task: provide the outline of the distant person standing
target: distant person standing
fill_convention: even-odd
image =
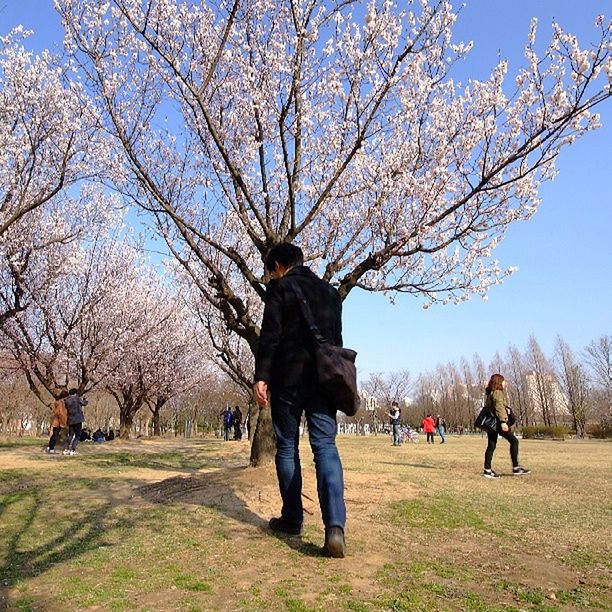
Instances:
[[[400,431],[401,421],[401,413],[398,402],[394,401],[391,406],[391,410],[387,413],[390,419],[390,422],[392,426],[393,436],[393,445],[397,446],[401,445],[401,435]]]
[[[68,428],[67,412],[64,399],[69,395],[66,391],[61,391],[54,403],[53,414],[51,424],[51,428],[52,432],[50,438],[48,446],[46,450],[49,454],[55,454],[55,447],[62,429]]]
[[[69,392],[68,397],[64,400],[66,408],[68,420],[68,426],[69,430],[63,454],[75,455],[77,446],[80,440],[82,427],[84,420],[83,406],[88,404],[87,400],[81,397],[77,393],[77,389],[73,388]]]
[[[487,430],[488,444],[485,452],[483,476],[487,478],[496,478],[500,476],[492,470],[492,460],[499,434],[510,443],[510,455],[513,468],[512,475],[525,475],[531,472],[519,464],[519,441],[511,431],[509,421],[510,415],[506,407],[505,396],[505,391],[507,384],[502,374],[493,374],[485,390],[485,406],[491,414],[496,416],[499,425],[493,430]]]
[[[435,423],[436,431],[441,438],[441,444],[445,443],[445,436],[446,426],[445,419],[438,414],[436,418]]]
[[[242,440],[242,413],[239,406],[237,404],[232,414],[234,433],[234,440]]]
[[[423,429],[426,434],[427,443],[435,444],[434,440],[435,424],[434,420],[431,414],[429,414],[423,419],[422,424]]]
[[[231,408],[228,405],[225,410],[220,413],[222,417],[223,421],[224,433],[224,440],[229,442],[230,438],[230,433],[232,429],[233,421],[233,416]]]

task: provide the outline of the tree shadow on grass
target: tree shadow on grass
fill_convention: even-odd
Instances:
[[[106,538],[110,530],[130,528],[134,526],[134,519],[118,519],[113,516],[111,526],[105,526],[105,520],[110,517],[109,513],[116,505],[112,500],[87,512],[66,527],[58,528],[50,540],[32,546],[26,541],[33,538],[37,520],[41,519],[47,530],[53,532],[54,524],[41,515],[46,507],[46,500],[38,489],[30,488],[5,497],[0,502],[0,516],[3,520],[4,555],[0,560],[0,609],[8,608],[10,591],[20,581],[40,575],[58,564],[73,560],[77,557],[102,546],[113,546]],[[12,511],[16,514],[12,517],[5,516]]]
[[[267,526],[266,521],[250,509],[244,499],[238,496],[232,483],[237,480],[242,480],[245,471],[252,468],[241,467],[221,469],[213,472],[198,473],[187,476],[175,476],[152,484],[148,484],[138,487],[137,491],[145,500],[155,503],[181,503],[192,504],[211,508],[219,511],[230,518],[260,528]]]
[[[139,487],[137,491],[144,499],[150,502],[164,504],[181,503],[192,504],[213,509],[233,520],[250,525],[268,536],[272,535],[294,550],[308,556],[322,556],[321,549],[313,544],[302,540],[300,536],[289,536],[272,532],[268,525],[268,519],[261,516],[249,507],[249,500],[253,506],[261,500],[262,489],[266,489],[264,496],[268,495],[271,483],[269,481],[259,484],[252,482],[251,478],[255,473],[251,467],[232,467],[217,470],[213,472],[193,474],[189,476],[177,476],[155,483]]]

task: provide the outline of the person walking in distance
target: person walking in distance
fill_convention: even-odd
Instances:
[[[487,430],[488,445],[485,452],[483,477],[494,478],[500,477],[492,470],[492,460],[497,444],[499,434],[510,443],[510,455],[513,468],[512,475],[525,475],[531,472],[519,464],[519,442],[515,435],[510,431],[509,413],[506,407],[505,396],[506,382],[502,374],[493,374],[485,390],[485,406],[489,412],[497,417],[497,428]]]
[[[77,393],[77,389],[72,388],[64,401],[66,407],[69,429],[63,454],[75,455],[77,446],[80,440],[82,426],[84,419],[84,414],[82,408],[88,404],[87,400],[80,397]]]
[[[394,401],[391,406],[391,410],[387,413],[389,417],[392,426],[393,436],[393,445],[397,446],[401,445],[401,436],[400,432],[401,420],[401,414],[398,402]]]
[[[441,444],[445,443],[445,435],[446,426],[445,419],[438,414],[436,418],[435,423],[436,431],[441,438]]]
[[[346,555],[345,534],[346,512],[344,498],[343,470],[336,444],[336,407],[327,399],[316,379],[312,341],[310,331],[303,319],[299,302],[293,287],[297,284],[308,302],[319,329],[327,340],[338,346],[342,346],[341,299],[337,291],[328,283],[320,279],[307,267],[303,265],[303,254],[300,248],[287,242],[273,246],[264,262],[272,278],[267,286],[266,298],[255,368],[254,396],[260,408],[265,409],[270,396],[271,416],[277,439],[275,462],[282,503],[281,516],[270,519],[269,526],[273,531],[296,535],[302,532],[304,513],[302,502],[302,479],[299,452],[299,429],[302,413],[306,416],[310,444],[314,454],[318,495],[325,531],[324,552],[329,556],[342,558]]]
[[[68,394],[66,391],[61,391],[54,403],[53,414],[51,424],[51,429],[52,431],[46,452],[50,454],[55,454],[55,447],[62,429],[66,429],[68,427],[67,412],[64,400]]]
[[[242,413],[240,408],[237,404],[232,414],[232,419],[234,430],[234,440],[242,440]]]
[[[426,434],[427,443],[435,444],[434,440],[435,424],[434,420],[431,414],[429,414],[422,420],[422,425],[423,429]]]

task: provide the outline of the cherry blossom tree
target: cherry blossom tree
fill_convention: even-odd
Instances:
[[[30,307],[8,320],[3,327],[0,339],[24,374],[30,389],[41,402],[46,403],[50,397],[57,397],[60,391],[75,385],[81,395],[93,389],[109,375],[114,365],[112,356],[129,350],[126,339],[138,323],[137,313],[131,307],[137,295],[134,290],[140,278],[145,275],[146,264],[138,250],[126,243],[120,228],[99,227],[97,232],[91,232],[86,241],[69,244],[63,254],[64,269],[62,275],[53,273],[41,281],[36,293],[32,294]]]
[[[39,279],[60,270],[62,258],[62,245],[75,239],[91,221],[95,211],[92,205],[91,188],[80,198],[69,197],[67,190],[94,174],[92,160],[96,158],[102,142],[96,138],[96,122],[82,88],[77,81],[69,79],[70,65],[62,67],[58,59],[46,51],[36,56],[24,48],[27,33],[18,28],[0,39],[0,328],[9,319],[26,309],[32,297],[39,289]]]
[[[152,384],[147,395],[147,403],[151,412],[153,421],[153,435],[161,435],[160,422],[161,411],[168,402],[179,395],[192,391],[200,384],[206,381],[213,367],[212,361],[207,353],[200,350],[201,346],[197,339],[193,324],[184,315],[180,310],[173,312],[172,325],[166,324],[151,344],[153,359],[153,366],[151,373]]]
[[[104,125],[123,155],[116,158],[114,181],[118,190],[148,213],[160,234],[224,326],[256,351],[265,286],[261,262],[272,245],[283,241],[300,242],[311,264],[346,297],[354,289],[416,294],[428,303],[466,300],[475,293],[481,295],[511,272],[493,259],[494,251],[511,223],[530,218],[538,208],[538,186],[555,175],[555,160],[562,148],[599,125],[592,109],[611,95],[610,23],[598,19],[598,41],[583,50],[573,36],[554,23],[551,42],[540,54],[536,50],[536,22],[532,23],[525,47],[525,65],[508,81],[506,60],[500,60],[487,80],[459,83],[452,77],[453,64],[469,55],[470,44],[454,41],[451,33],[458,14],[446,0],[346,2],[342,0],[231,0],[221,3],[168,0],[55,0],[66,27],[66,43],[97,101]]]
[[[153,417],[154,435],[160,435],[160,412],[167,402],[176,396],[196,386],[205,376],[211,360],[196,341],[194,326],[185,307],[166,285],[166,280],[150,267],[147,274],[142,274],[131,288],[128,307],[122,310],[127,319],[121,326],[127,330],[122,342],[123,350],[113,353],[110,358],[109,373],[103,384],[116,400],[120,415],[120,437],[128,437],[132,427],[134,417],[145,404],[149,406]]]

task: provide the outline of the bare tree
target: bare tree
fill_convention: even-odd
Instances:
[[[587,363],[590,370],[596,398],[599,397],[599,410],[601,421],[608,424],[612,423],[612,336],[604,335],[597,340],[590,343],[585,350]]]
[[[518,424],[522,426],[528,425],[533,421],[532,404],[529,400],[529,392],[527,384],[527,371],[524,359],[520,352],[514,345],[509,345],[506,355],[506,360],[504,368],[504,375],[507,379],[509,384],[507,392],[509,403],[515,414]]]
[[[548,426],[557,425],[557,412],[556,408],[555,395],[557,380],[553,369],[534,336],[530,336],[529,341],[527,359],[530,370],[527,375],[528,384],[530,399],[534,407],[534,411],[541,417],[544,424]]]
[[[405,404],[412,388],[412,384],[410,372],[406,369],[387,373],[373,373],[366,380],[361,383],[361,387],[377,400],[377,408],[374,415],[375,421],[374,425],[377,425],[385,420],[385,416],[390,409],[392,402],[397,401],[400,405]]]
[[[583,438],[585,434],[590,395],[589,383],[586,370],[577,360],[569,345],[558,335],[556,342],[556,356],[558,364],[558,378],[562,388],[568,400],[568,406],[577,436]]]

